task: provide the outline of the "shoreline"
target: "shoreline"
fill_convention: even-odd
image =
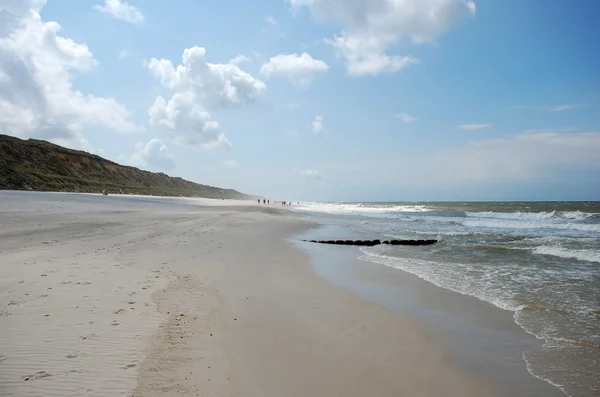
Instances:
[[[0,394],[126,396],[145,396],[200,395],[299,396],[313,395],[382,396],[410,395],[429,396],[502,396],[487,379],[462,368],[443,347],[446,330],[438,330],[415,318],[335,284],[315,273],[310,255],[288,240],[316,226],[295,213],[274,206],[193,206],[149,200],[138,201],[133,208],[127,199],[98,200],[82,195],[73,200],[57,195],[46,195],[41,207],[38,194],[21,193],[1,202],[0,242],[2,314],[0,318]],[[379,283],[385,280],[368,268],[364,274]]]
[[[503,395],[520,396],[549,396],[561,397],[568,396],[560,387],[532,372],[523,356],[527,350],[538,348],[544,343],[520,327],[513,319],[514,313],[477,298],[440,287],[409,272],[371,261],[356,247],[323,246],[297,241],[295,246],[309,253],[315,272],[332,283],[368,300],[414,319],[429,329],[447,354],[448,359],[467,373],[487,381]],[[360,239],[365,237],[356,232],[329,224],[324,224],[299,236],[298,239],[326,239],[335,237]]]

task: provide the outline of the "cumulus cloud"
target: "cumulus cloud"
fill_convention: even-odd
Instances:
[[[407,123],[411,123],[416,121],[416,118],[409,114],[404,112],[400,112],[402,113],[395,114],[394,117],[400,119],[402,122]]]
[[[131,158],[131,163],[137,166],[151,166],[167,170],[174,168],[175,164],[175,159],[169,152],[169,150],[167,146],[157,138],[153,138],[145,145],[142,143],[137,143],[135,151]]]
[[[227,168],[237,168],[239,164],[235,161],[233,160],[229,160],[224,162],[224,166]]]
[[[419,60],[411,56],[391,56],[384,53],[384,46],[377,42],[373,42],[344,33],[332,40],[328,39],[325,42],[335,47],[337,53],[345,59],[348,73],[353,76],[376,75],[385,72],[391,73],[399,71],[410,65],[419,63]]]
[[[295,167],[294,172],[309,179],[317,180],[321,180],[323,179],[321,175],[318,171],[310,169],[300,169],[296,168]]]
[[[111,16],[116,19],[122,20],[134,24],[140,24],[144,22],[144,18],[141,12],[137,7],[133,6],[128,3],[124,1],[118,0],[105,0],[104,5],[95,5],[94,8],[99,11],[106,14]]]
[[[457,128],[464,130],[471,131],[483,129],[491,127],[491,124],[461,124],[463,125],[458,125]]]
[[[465,17],[475,15],[475,2],[463,0],[356,0],[352,1],[342,0],[287,0],[296,11],[302,7],[308,8],[315,20],[342,24],[343,30],[340,34],[326,42],[333,46],[341,57],[345,59],[348,73],[355,76],[374,75],[384,72],[396,72],[411,64],[419,62],[411,56],[387,55],[389,48],[406,38],[416,43],[431,42],[449,30]]]
[[[49,140],[62,145],[85,150],[92,150],[82,133],[84,127],[90,125],[100,125],[116,131],[129,132],[140,130],[131,120],[130,112],[113,98],[99,97],[83,93],[73,88],[71,81],[74,73],[91,71],[97,63],[87,45],[59,35],[60,27],[56,22],[46,22],[41,19],[39,12],[45,4],[45,0],[3,0],[0,4],[0,133],[26,138],[31,137]]]
[[[169,60],[152,58],[148,64],[148,68],[164,88],[171,92],[171,97],[166,99],[162,96],[158,96],[148,111],[149,123],[177,143],[198,148],[211,149],[223,146],[231,148],[231,143],[221,131],[219,123],[211,118],[210,110],[225,108],[233,108],[252,103],[266,91],[266,85],[233,63],[217,64],[208,63],[205,58],[206,50],[200,47],[193,47],[184,50],[181,64],[175,67]]]
[[[261,66],[261,74],[269,77],[275,75],[285,75],[293,82],[299,84],[307,84],[312,80],[315,74],[325,72],[330,68],[324,61],[315,59],[308,53],[305,52],[301,54],[280,54],[270,58],[268,62]]]
[[[321,134],[325,132],[326,132],[326,130],[324,126],[324,118],[321,116],[316,115],[312,123],[312,129],[315,134]]]
[[[271,16],[266,16],[264,21],[270,25],[277,25],[277,21]]]

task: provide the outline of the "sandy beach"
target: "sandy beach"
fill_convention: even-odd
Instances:
[[[283,209],[224,200],[220,202],[133,197],[1,192],[0,209],[0,395],[5,396],[387,396],[496,396],[487,384],[450,364],[443,350],[427,328],[402,314],[363,299],[317,276],[309,265],[309,257],[286,239],[312,227]]]

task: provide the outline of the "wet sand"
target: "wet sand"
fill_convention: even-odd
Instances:
[[[516,324],[511,311],[503,310],[487,302],[436,286],[409,273],[372,262],[355,247],[326,246],[306,243],[300,240],[341,238],[346,239],[359,239],[374,236],[363,236],[352,230],[333,225],[323,224],[290,240],[300,249],[309,253],[314,270],[318,275],[343,288],[363,298],[407,316],[426,326],[434,339],[442,345],[447,361],[469,374],[484,381],[501,395],[527,397],[545,396],[550,397],[565,397],[565,393],[557,387],[531,374],[523,357],[524,352],[536,350],[544,343],[526,332]]]
[[[247,203],[198,200],[11,192],[0,192],[0,395],[53,396],[307,396],[399,396],[501,396],[485,379],[472,375],[448,358],[434,331],[414,319],[333,284],[315,274],[308,255],[286,240],[313,226],[287,211]]]

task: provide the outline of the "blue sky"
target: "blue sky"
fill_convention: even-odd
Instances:
[[[361,200],[384,201],[427,200],[600,200],[600,35],[595,18],[600,10],[597,1],[401,0],[222,0],[218,1],[100,0],[6,0],[0,3],[0,133],[51,140],[57,143],[94,152],[112,160],[205,183],[286,200]]]

